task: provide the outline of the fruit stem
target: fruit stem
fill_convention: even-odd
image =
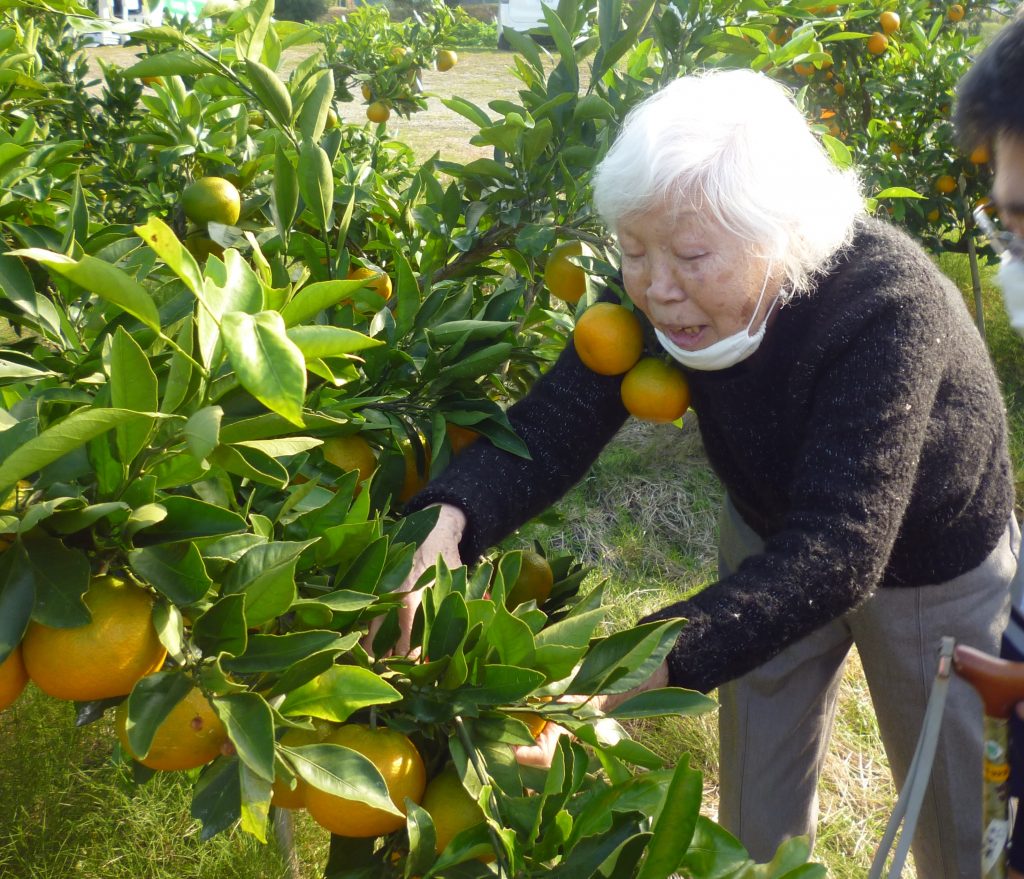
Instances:
[[[481,784],[491,786],[490,805],[493,814],[500,819],[497,799],[493,791],[493,785],[460,715],[455,715],[454,720],[457,732],[464,748]],[[499,877],[511,877],[512,875],[503,844],[491,824],[487,822],[487,828],[497,860]]]

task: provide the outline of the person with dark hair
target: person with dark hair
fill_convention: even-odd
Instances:
[[[1015,20],[1001,30],[975,62],[958,86],[954,122],[959,140],[966,150],[987,147],[994,161],[992,200],[1002,229],[992,233],[993,245],[1001,254],[998,278],[1011,324],[1019,333],[1024,334],[1024,9],[1023,5]],[[1016,661],[1024,661],[1024,572],[1023,565],[1011,585],[1011,617],[1002,639],[1000,656]],[[1019,799],[1024,795],[1024,722],[1019,713],[1012,718],[1010,736],[1011,794]],[[1024,879],[1024,820],[1017,819],[1013,830],[1009,856],[1009,879]]]

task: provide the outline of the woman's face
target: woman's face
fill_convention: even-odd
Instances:
[[[1019,237],[1024,238],[1024,138],[1003,134],[996,139],[995,150],[995,173],[993,183],[993,195],[1004,227]]]
[[[756,332],[779,291],[780,283],[777,277],[770,278],[761,298],[769,266],[766,260],[752,255],[748,244],[720,226],[703,219],[694,211],[665,204],[622,218],[617,227],[625,289],[633,302],[651,322],[677,345],[686,350],[698,350],[747,328],[756,309],[759,313],[750,330]]]

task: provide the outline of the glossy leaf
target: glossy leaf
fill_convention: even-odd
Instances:
[[[299,426],[303,425],[302,411],[306,386],[305,362],[301,350],[287,338],[284,322],[279,313],[266,311],[252,316],[241,312],[230,312],[224,316],[222,324],[223,337],[230,361],[242,386],[267,407]]]
[[[363,708],[393,703],[401,700],[401,694],[378,675],[368,670],[355,666],[335,666],[313,680],[288,694],[278,710],[284,715],[306,715],[340,723],[346,721],[354,712]]]
[[[270,782],[274,781],[274,722],[270,707],[261,695],[251,692],[242,692],[216,697],[213,702],[216,712],[224,724],[242,762],[258,776]]]

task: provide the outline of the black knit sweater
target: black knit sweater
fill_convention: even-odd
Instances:
[[[860,224],[853,244],[814,291],[779,309],[757,353],[731,369],[687,373],[706,454],[743,519],[767,542],[763,553],[747,559],[733,575],[651,616],[651,620],[679,616],[689,620],[669,658],[671,684],[707,691],[758,666],[790,644],[851,609],[878,588],[915,587],[944,582],[979,565],[995,546],[1011,515],[1013,494],[1002,399],[990,359],[958,292],[908,236],[883,223],[867,219]],[[553,503],[581,478],[627,417],[619,396],[620,377],[600,377],[583,366],[571,344],[526,397],[509,410],[510,421],[532,451],[529,461],[478,442],[412,502],[414,508],[442,501],[464,509],[469,523],[460,551],[467,562]]]

